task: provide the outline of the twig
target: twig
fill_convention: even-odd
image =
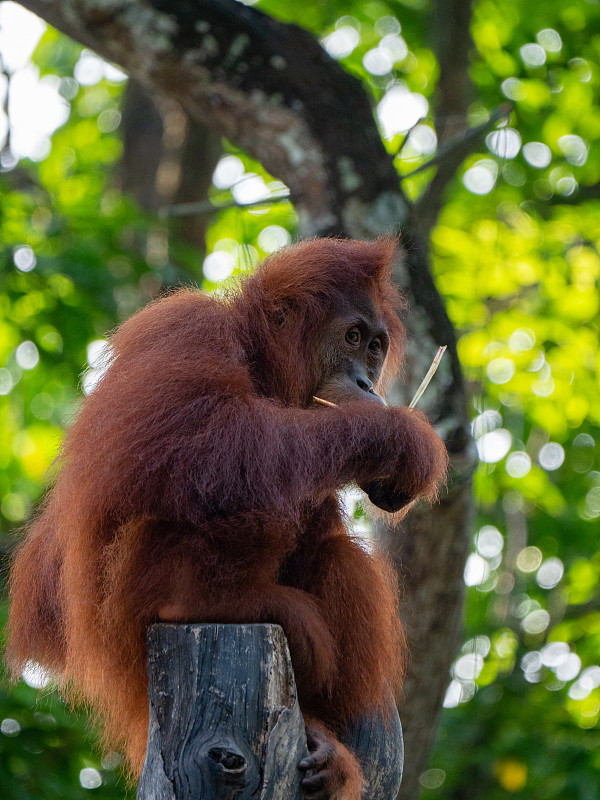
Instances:
[[[414,408],[424,393],[427,387],[431,381],[436,371],[447,348],[445,344],[444,346],[440,346],[429,369],[408,407],[410,409]],[[313,395],[313,400],[317,403],[329,407],[337,407],[337,404]]]
[[[271,195],[265,198],[247,203],[240,203],[233,201],[219,205],[213,204],[210,200],[202,201],[182,203],[168,206],[163,206],[158,209],[158,214],[160,217],[211,214],[216,212],[233,208],[237,208],[244,209],[259,206],[271,205],[291,199],[288,191],[287,193],[280,195]]]
[[[337,407],[337,404],[334,403],[320,398],[316,396],[313,396],[313,400],[318,403],[328,407]]]
[[[436,371],[447,348],[445,344],[444,346],[440,346],[432,363],[429,369],[408,407],[411,409],[415,407],[427,388]]]
[[[510,115],[512,109],[509,104],[504,103],[492,112],[489,119],[484,123],[467,131],[464,136],[455,138],[440,148],[436,154],[428,161],[400,178],[401,181],[408,179],[443,161],[450,154],[456,152],[469,151],[471,143],[492,128],[496,122]]]

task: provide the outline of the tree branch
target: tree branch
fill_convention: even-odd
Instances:
[[[593,184],[578,184],[577,188],[572,194],[567,196],[555,195],[548,201],[548,205],[552,206],[561,205],[578,205],[589,200],[596,200],[600,199],[600,182]]]
[[[262,199],[247,203],[242,204],[234,201],[218,205],[209,200],[181,203],[160,207],[158,210],[159,215],[163,217],[174,216],[183,216],[211,214],[224,210],[234,208],[244,209],[271,205],[290,200],[290,195],[286,192],[285,194],[268,196]]]
[[[567,605],[564,610],[563,619],[569,620],[578,619],[591,613],[598,611],[600,608],[600,594],[596,594],[587,601],[583,603]]]
[[[385,151],[372,115],[370,104],[360,82],[331,59],[311,34],[294,25],[286,25],[234,0],[205,0],[200,4],[191,0],[121,0],[110,4],[103,0],[22,0],[21,4],[109,60],[116,62],[142,83],[165,91],[203,124],[215,128],[263,164],[288,185],[306,231],[314,233],[340,232],[343,228],[341,216],[346,200],[351,197],[363,203],[374,202],[383,189],[398,196],[398,180],[390,157]]]
[[[472,129],[468,129],[466,133],[451,140],[445,145],[439,148],[435,155],[427,162],[421,165],[411,172],[402,176],[401,180],[403,181],[439,164],[450,157],[462,161],[471,151],[474,144],[480,140],[482,136],[489,132],[499,120],[508,117],[511,112],[511,104],[504,104],[492,112],[489,119],[484,123]]]

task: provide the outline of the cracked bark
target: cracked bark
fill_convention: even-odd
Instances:
[[[411,662],[400,712],[406,733],[405,772],[401,798],[417,798],[420,778],[433,744],[452,660],[461,637],[463,570],[468,549],[473,506],[469,481],[475,461],[468,431],[468,414],[453,330],[429,272],[426,239],[438,211],[434,210],[423,225],[423,208],[411,208],[402,195],[392,161],[382,144],[363,85],[328,57],[311,35],[295,26],[282,24],[233,0],[145,0],[22,0],[21,4],[40,15],[51,24],[116,63],[149,88],[166,93],[180,103],[188,115],[219,132],[261,162],[269,172],[287,184],[300,221],[300,235],[337,234],[360,238],[401,230],[406,252],[394,275],[412,308],[405,320],[409,336],[406,368],[391,394],[394,402],[406,404],[424,375],[439,344],[448,344],[449,351],[421,404],[443,433],[451,456],[448,491],[436,508],[417,507],[396,529],[379,524],[379,532],[390,551],[404,582],[403,614],[409,631]],[[436,206],[456,164],[437,183]],[[464,13],[452,36],[464,34]]]

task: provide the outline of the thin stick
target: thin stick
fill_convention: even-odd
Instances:
[[[440,346],[432,363],[425,377],[419,387],[408,407],[410,409],[414,408],[424,393],[435,373],[448,346]],[[329,407],[337,407],[337,404],[315,396],[313,396],[313,400],[317,403]]]
[[[325,406],[332,407],[337,407],[337,404],[334,403],[320,398],[316,396],[313,396],[313,400],[316,402]]]
[[[448,346],[440,346],[434,359],[425,377],[419,387],[408,407],[412,409],[416,406],[425,391],[437,369]]]
[[[230,202],[218,205],[214,204],[210,201],[202,201],[188,202],[171,205],[167,205],[159,207],[158,212],[158,216],[162,218],[173,216],[182,216],[210,214],[223,210],[234,208],[242,209],[265,205],[266,206],[282,202],[290,198],[289,191],[285,194],[277,195],[271,195],[265,198],[247,203]]]
[[[472,143],[493,127],[494,124],[500,120],[508,118],[512,111],[512,107],[510,103],[504,103],[490,113],[490,118],[484,123],[474,128],[468,129],[464,135],[455,138],[451,140],[444,146],[439,149],[433,158],[406,174],[401,176],[399,181],[403,181],[441,162],[450,154],[463,151],[466,155],[471,149]]]

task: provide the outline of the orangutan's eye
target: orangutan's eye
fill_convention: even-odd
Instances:
[[[361,340],[361,335],[360,330],[356,327],[352,327],[346,334],[346,341],[353,345],[358,345]]]
[[[374,338],[369,344],[369,350],[375,354],[379,354],[381,352],[382,348],[381,340],[377,338]]]

